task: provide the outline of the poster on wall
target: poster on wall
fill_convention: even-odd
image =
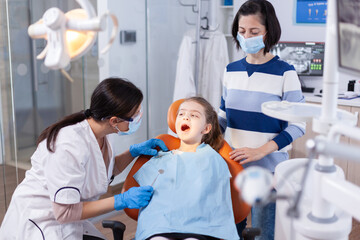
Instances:
[[[360,9],[360,0],[342,0],[337,2],[338,12],[338,28],[339,60],[340,67],[360,72],[360,17],[359,13]]]
[[[296,0],[296,23],[300,23],[319,24],[325,24],[326,22],[327,10],[327,0]]]

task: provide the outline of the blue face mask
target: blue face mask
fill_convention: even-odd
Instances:
[[[138,115],[134,118],[129,121],[128,131],[124,132],[120,130],[116,125],[115,128],[118,132],[116,133],[121,136],[124,135],[129,135],[137,131],[139,128],[141,124],[142,118],[142,109],[141,109]]]
[[[237,40],[238,40],[242,50],[247,53],[252,54],[254,54],[258,52],[263,48],[265,47],[265,45],[263,41],[263,35],[258,36],[245,39],[241,34],[237,33]]]

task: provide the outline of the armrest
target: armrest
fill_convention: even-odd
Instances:
[[[102,222],[102,226],[105,228],[111,228],[113,232],[114,240],[123,240],[123,237],[126,227],[124,224],[118,221],[107,220],[103,220]]]
[[[261,230],[258,228],[246,228],[242,231],[242,235],[244,238],[244,240],[254,240],[257,235],[258,237],[261,233]]]

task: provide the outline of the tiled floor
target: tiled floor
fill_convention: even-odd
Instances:
[[[25,175],[25,170],[20,169],[16,172],[14,167],[13,166],[5,165],[1,164],[0,167],[0,223],[1,223],[5,214],[6,210],[6,206],[8,206],[10,202],[11,198],[12,195],[16,187],[18,182],[21,182]]]

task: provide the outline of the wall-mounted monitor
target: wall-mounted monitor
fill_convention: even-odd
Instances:
[[[337,5],[338,33],[338,40],[339,60],[339,64],[340,70],[344,69],[349,70],[353,73],[353,72],[358,75],[360,72],[360,0],[337,0]]]
[[[322,24],[326,23],[327,11],[327,0],[297,0],[296,3],[296,23],[304,23],[317,24],[322,23]]]
[[[295,67],[295,69],[299,76],[323,76],[325,44],[324,43],[314,42],[280,42],[272,48],[270,52],[275,55],[279,55],[280,59],[287,62]]]

